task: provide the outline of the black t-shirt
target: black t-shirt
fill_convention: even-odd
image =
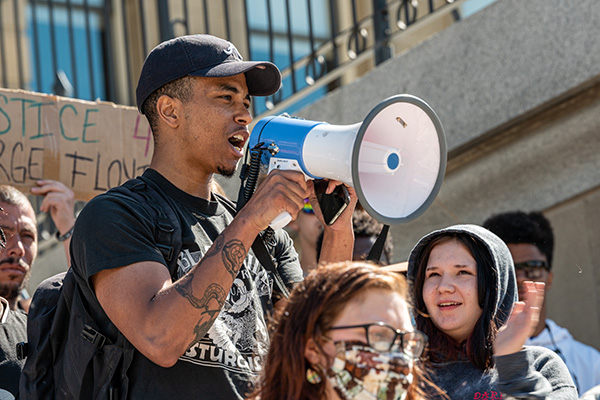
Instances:
[[[16,353],[16,344],[20,342],[27,342],[27,336],[26,327],[27,321],[27,317],[25,313],[21,311],[14,311],[4,308],[4,312],[0,313],[0,399],[11,399],[16,397],[18,393],[20,375],[24,364],[24,360],[18,360]],[[3,307],[7,307],[7,303],[3,303]]]
[[[259,372],[269,345],[266,316],[271,310],[270,300],[273,289],[273,281],[250,249],[234,282],[219,316],[204,338],[188,350],[172,368],[159,367],[137,351],[128,373],[130,381],[130,399],[164,399],[173,396],[179,399],[194,398],[242,399]],[[100,271],[124,266],[143,261],[154,261],[166,264],[155,242],[155,217],[134,199],[126,199],[108,192],[91,200],[78,217],[71,246],[72,266],[88,278]],[[233,217],[220,200],[209,201],[189,195],[175,187],[157,172],[149,169],[143,175],[169,197],[179,218],[182,229],[183,245],[178,261],[177,279],[187,273],[205,254],[221,231],[232,221]],[[269,249],[285,282],[290,285],[302,280],[302,271],[290,238],[282,229],[276,232],[276,244]]]

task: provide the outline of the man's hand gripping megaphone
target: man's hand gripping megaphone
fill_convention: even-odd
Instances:
[[[306,175],[299,169],[287,169],[287,163],[276,168],[272,168],[258,186],[255,192],[243,207],[253,215],[261,217],[253,219],[259,229],[263,230],[269,226],[274,229],[279,229],[287,225],[291,220],[295,219],[304,206],[304,200],[308,198],[319,220],[333,231],[347,229],[352,223],[352,214],[357,202],[357,196],[354,189],[336,180],[314,180]],[[320,203],[326,207],[322,210]]]

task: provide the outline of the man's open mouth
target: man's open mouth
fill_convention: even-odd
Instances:
[[[232,146],[234,146],[240,153],[245,143],[245,137],[241,134],[236,134],[231,137],[228,140]]]

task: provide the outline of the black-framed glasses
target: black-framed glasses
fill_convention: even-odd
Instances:
[[[403,331],[395,328],[382,322],[368,324],[344,326],[338,326],[330,328],[330,330],[336,330],[360,328],[364,328],[367,341],[367,345],[379,352],[401,351],[408,356],[416,359],[422,355],[427,342],[427,336],[423,333],[417,330],[413,331]]]
[[[536,280],[537,279],[542,279],[544,270],[549,270],[548,262],[541,260],[529,260],[529,261],[517,263],[514,264],[516,275],[525,275],[526,279]]]

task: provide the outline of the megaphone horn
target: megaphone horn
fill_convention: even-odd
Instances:
[[[416,96],[402,94],[385,99],[372,109],[363,122],[350,125],[335,125],[285,116],[271,116],[260,120],[255,126],[249,140],[249,151],[262,143],[272,151],[262,151],[260,163],[262,169],[296,169],[313,179],[333,179],[344,182],[355,189],[360,203],[372,217],[385,224],[397,224],[411,221],[425,212],[433,202],[441,187],[447,163],[447,151],[445,138],[441,122],[431,107]],[[275,229],[284,226],[292,219],[289,215],[279,215],[277,224],[270,224]]]

